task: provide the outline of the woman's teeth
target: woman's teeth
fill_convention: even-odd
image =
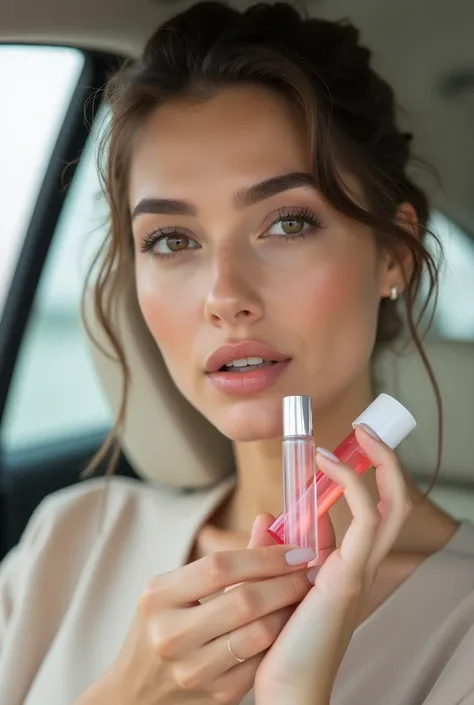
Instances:
[[[227,371],[236,372],[248,372],[246,371],[257,369],[275,364],[275,361],[264,360],[263,358],[255,357],[250,357],[248,358],[238,359],[225,364],[223,368]]]

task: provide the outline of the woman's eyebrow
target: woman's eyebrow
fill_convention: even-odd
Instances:
[[[189,202],[183,200],[150,198],[144,198],[134,208],[131,215],[132,221],[140,215],[147,214],[179,215],[194,216],[197,214],[197,210],[195,206]]]
[[[276,176],[237,191],[234,196],[234,202],[237,208],[247,207],[285,191],[301,187],[315,188],[315,183],[312,175],[304,172],[293,172]],[[144,198],[136,205],[132,213],[132,220],[143,214],[152,214],[175,215],[194,216],[198,213],[196,206],[186,200],[149,198]]]
[[[237,207],[246,207],[257,203],[285,191],[297,188],[304,187],[315,188],[315,182],[312,175],[304,172],[292,172],[270,178],[247,188],[242,189],[237,192],[234,197],[234,201]]]

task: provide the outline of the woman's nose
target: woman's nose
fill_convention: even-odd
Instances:
[[[215,326],[224,326],[249,325],[261,319],[263,314],[263,306],[258,290],[258,277],[247,268],[247,272],[237,270],[236,263],[228,261],[217,265],[214,271],[214,277],[205,302],[205,318]],[[245,270],[245,264],[241,263],[239,270]]]

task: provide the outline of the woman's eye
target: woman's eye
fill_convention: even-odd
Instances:
[[[141,252],[149,252],[153,255],[159,257],[164,257],[181,254],[189,250],[199,248],[199,244],[189,236],[179,233],[172,233],[154,232],[145,236],[142,243]]]
[[[280,220],[274,227],[278,231],[271,234],[295,235],[299,234],[304,230],[305,222],[302,218],[287,218]]]
[[[166,235],[161,237],[155,245],[154,250],[159,254],[164,254],[181,252],[186,250],[195,248],[197,244],[187,236],[175,234],[176,235]]]
[[[269,236],[280,236],[288,238],[297,237],[303,235],[308,231],[320,225],[320,224],[315,218],[311,217],[295,215],[296,216],[288,216],[279,218],[269,229],[266,234]]]

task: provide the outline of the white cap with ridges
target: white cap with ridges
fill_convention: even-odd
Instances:
[[[381,393],[352,424],[353,428],[360,424],[364,424],[370,427],[390,448],[395,449],[408,435],[417,425],[416,421],[413,416],[399,401],[387,394]]]

